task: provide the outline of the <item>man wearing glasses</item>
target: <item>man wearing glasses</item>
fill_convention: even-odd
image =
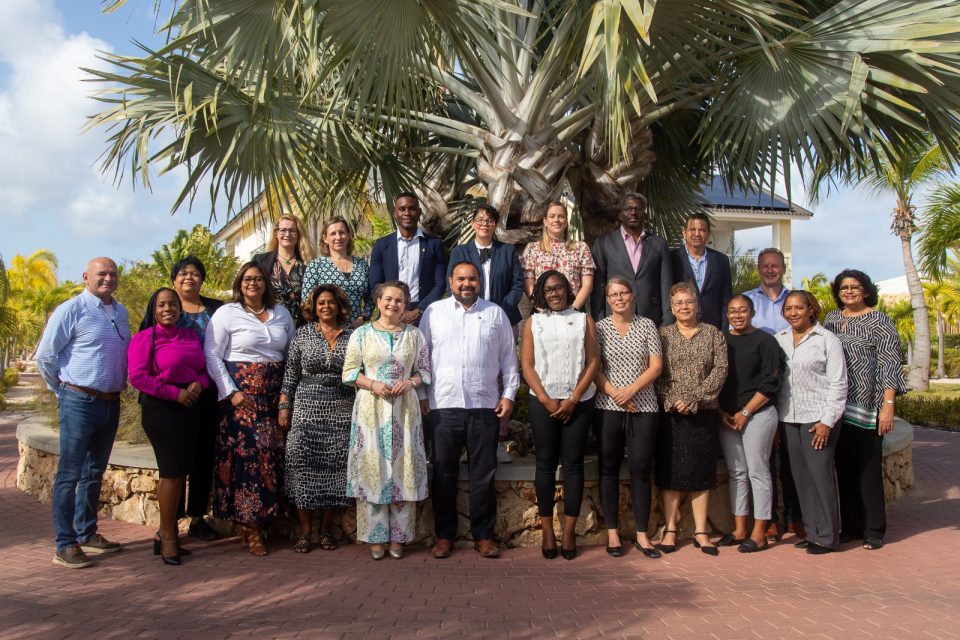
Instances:
[[[446,287],[445,277],[446,263],[440,238],[423,232],[419,225],[421,210],[417,196],[410,192],[402,192],[395,198],[393,215],[397,226],[397,232],[380,238],[376,241],[372,250],[369,277],[371,292],[384,281],[399,280],[408,285],[411,299],[403,315],[403,321],[417,325],[424,310],[432,303],[440,299]]]
[[[83,568],[92,565],[89,555],[121,551],[119,543],[109,541],[97,532],[97,516],[102,477],[107,465],[119,423],[120,393],[126,386],[127,370],[127,350],[130,334],[127,309],[112,297],[119,283],[116,262],[100,256],[89,262],[83,275],[84,289],[78,296],[60,305],[49,319],[37,350],[36,363],[41,376],[58,398],[60,457],[53,488],[52,509],[57,548],[52,563],[71,568]]]
[[[594,285],[591,296],[591,309],[594,319],[598,321],[611,313],[605,297],[608,278],[621,276],[630,282],[634,297],[634,313],[649,318],[658,326],[672,322],[669,291],[672,284],[672,272],[668,248],[664,239],[647,231],[646,198],[640,194],[633,193],[623,196],[619,208],[619,219],[621,226],[616,230],[597,239],[594,244],[592,253],[596,266]]]

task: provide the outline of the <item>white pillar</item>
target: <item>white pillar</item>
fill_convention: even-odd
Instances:
[[[792,287],[792,237],[791,222],[789,219],[775,222],[772,226],[772,245],[783,252],[785,260],[785,267],[784,282],[787,287]]]

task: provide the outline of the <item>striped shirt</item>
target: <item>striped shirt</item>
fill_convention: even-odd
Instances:
[[[53,313],[48,321],[36,353],[36,365],[47,385],[57,394],[61,382],[94,389],[107,393],[119,392],[125,388],[127,376],[127,349],[131,338],[127,309],[113,298],[110,311],[100,299],[85,289],[79,295],[61,304]]]
[[[844,352],[839,338],[817,323],[803,338],[795,348],[792,328],[777,332],[776,338],[786,358],[777,405],[780,420],[784,422],[801,423],[811,423],[820,422],[832,428],[840,419],[845,410],[847,389],[847,378]]]

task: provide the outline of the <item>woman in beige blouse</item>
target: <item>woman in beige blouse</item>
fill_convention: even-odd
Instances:
[[[663,371],[657,383],[658,394],[664,414],[659,427],[656,451],[656,483],[662,495],[666,528],[660,547],[664,553],[675,552],[680,501],[684,494],[689,494],[695,523],[694,545],[706,554],[716,556],[720,552],[709,539],[708,518],[709,491],[716,486],[716,461],[719,456],[719,419],[717,399],[727,374],[727,350],[725,341],[720,331],[711,325],[697,321],[698,302],[695,288],[690,283],[682,282],[671,287],[671,307],[677,322],[660,328],[664,362]]]

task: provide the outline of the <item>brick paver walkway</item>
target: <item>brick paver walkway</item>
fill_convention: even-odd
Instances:
[[[111,521],[101,523],[102,533],[125,544],[123,553],[97,558],[95,567],[74,572],[51,565],[52,535],[48,505],[41,505],[15,488],[17,449],[14,417],[7,413],[0,422],[0,488],[0,635],[4,638],[201,638],[311,638],[505,637],[757,638],[959,638],[960,630],[960,434],[917,429],[914,451],[916,489],[889,509],[889,545],[873,553],[848,544],[841,552],[813,558],[786,542],[761,553],[746,556],[725,548],[718,558],[707,557],[685,542],[676,553],[654,561],[633,552],[621,559],[609,558],[601,547],[586,548],[575,561],[543,561],[538,550],[507,550],[499,560],[482,560],[471,550],[461,550],[445,562],[431,559],[425,548],[414,548],[404,560],[371,561],[364,545],[297,556],[289,543],[273,543],[270,556],[257,559],[242,551],[236,539],[203,544],[188,540],[194,552],[180,567],[166,567],[150,553],[151,528]]]

